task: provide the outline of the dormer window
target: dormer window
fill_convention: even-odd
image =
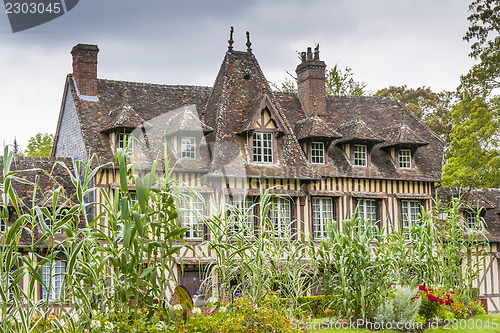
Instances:
[[[196,157],[196,138],[194,137],[182,137],[181,140],[181,157],[184,158],[191,159],[195,159]]]
[[[253,132],[253,162],[260,163],[273,163],[273,143],[272,145],[273,138],[273,133],[269,133]]]
[[[411,164],[411,158],[412,158],[410,149],[400,149],[399,152],[398,156],[399,168],[404,169],[411,169],[412,165]]]
[[[360,145],[356,144],[355,146],[354,144],[354,165],[357,166],[361,166],[366,167],[367,165],[367,146],[365,145]]]
[[[314,164],[324,164],[325,162],[325,150],[324,143],[322,142],[312,142],[311,149],[311,162]]]
[[[128,154],[129,156],[133,155],[134,151],[134,141],[132,135],[129,133],[118,133],[117,136],[117,148],[120,148],[124,150],[128,147]]]

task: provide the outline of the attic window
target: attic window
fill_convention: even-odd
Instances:
[[[254,132],[253,135],[253,161],[259,163],[273,163],[272,138],[272,133],[262,133]]]
[[[196,138],[194,137],[182,137],[181,140],[181,157],[184,158],[191,159],[195,159],[196,157],[195,149],[196,147]]]
[[[117,140],[117,148],[122,148],[120,149],[126,150],[128,147],[128,152],[127,152],[129,156],[133,155],[134,149],[134,142],[132,138],[132,135],[128,133],[118,133]]]
[[[251,79],[251,75],[250,74],[246,74],[243,78],[245,80],[250,80]]]
[[[324,143],[322,142],[313,142],[311,148],[311,162],[314,164],[324,164],[325,160],[325,154]]]
[[[357,166],[361,166],[366,167],[367,165],[367,146],[365,145],[355,145],[354,148],[354,165]]]
[[[411,167],[411,150],[409,149],[401,149],[399,152],[398,156],[399,164],[399,168],[406,169],[410,169]]]

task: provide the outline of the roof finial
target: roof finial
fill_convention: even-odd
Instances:
[[[233,38],[234,28],[235,27],[231,26],[230,31],[230,39],[228,41],[229,46],[228,47],[228,52],[232,52],[233,50],[233,46],[232,46],[234,42]]]
[[[247,30],[246,34],[247,40],[246,47],[247,45],[247,51],[248,53],[252,53],[252,51],[251,47],[252,43],[250,41],[250,34]]]

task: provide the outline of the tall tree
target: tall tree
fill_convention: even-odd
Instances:
[[[30,138],[26,149],[24,152],[24,156],[30,156],[37,157],[35,156],[45,157],[49,157],[51,154],[54,136],[53,134],[45,133],[37,133],[35,136]]]
[[[496,0],[474,0],[469,7],[470,14],[468,18],[470,25],[463,39],[472,43],[470,56],[480,62],[471,68],[468,74],[462,76],[461,90],[470,93],[468,94],[481,92],[488,95],[493,89],[500,87],[500,1]]]
[[[456,101],[455,93],[445,91],[437,93],[432,91],[429,87],[420,87],[416,89],[409,88],[405,85],[401,86],[391,86],[377,91],[373,96],[384,97],[391,97],[397,99],[402,103],[426,124],[430,128],[447,142],[450,143],[450,135],[452,128],[452,123],[451,114],[453,105]]]
[[[451,142],[448,160],[444,167],[443,186],[468,186],[470,176],[474,187],[500,187],[500,156],[498,136],[498,129],[500,125],[500,98],[489,100],[483,97],[477,97],[473,99],[464,99],[454,107],[452,115],[454,125],[451,135]]]

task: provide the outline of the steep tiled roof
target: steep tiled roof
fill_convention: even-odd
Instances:
[[[110,132],[116,129],[124,129],[122,128],[134,129],[138,127],[144,126],[144,121],[135,111],[131,106],[126,106],[126,105],[109,112],[107,125],[103,126],[102,132]]]
[[[71,178],[68,172],[74,173],[72,158],[23,157],[18,157],[12,162],[10,170],[14,172],[18,172],[15,176],[30,183],[15,181],[12,182],[12,186],[21,201],[23,206],[30,208],[34,205],[42,206],[51,205],[53,191],[60,187],[64,187],[64,196],[60,196],[59,203],[62,204],[68,199],[73,197],[75,193],[75,188],[71,181]],[[4,180],[1,174],[0,179]],[[0,163],[3,168],[3,162]],[[66,170],[63,165],[67,166]]]
[[[388,133],[387,138],[384,143],[381,144],[381,147],[391,147],[395,146],[404,147],[414,147],[423,146],[428,144],[413,131],[412,131],[410,127],[406,125],[402,125],[400,126],[393,126],[386,129],[383,131]]]
[[[358,142],[376,144],[384,141],[384,139],[372,130],[370,128],[362,119],[358,118],[353,120],[339,125],[339,130],[342,134],[342,138],[337,141],[337,143]]]
[[[300,140],[308,138],[322,139],[329,140],[337,139],[342,137],[342,135],[329,127],[327,123],[318,117],[311,117],[298,121],[295,126],[297,138]]]
[[[400,103],[394,99],[374,97],[326,96],[326,118],[318,121],[307,116],[297,95],[272,91],[254,55],[250,52],[231,51],[226,53],[213,87],[163,85],[98,79],[98,101],[83,100],[78,97],[70,74],[67,83],[73,98],[87,153],[98,155],[98,163],[112,162],[115,158],[108,136],[103,132],[114,126],[131,126],[144,121],[147,135],[151,132],[156,133],[157,145],[161,144],[160,136],[180,129],[189,130],[196,128],[204,135],[204,161],[192,166],[213,175],[233,173],[241,176],[247,175],[294,178],[298,177],[313,178],[327,175],[333,177],[366,177],[374,179],[402,179],[432,181],[441,181],[442,159],[445,143]],[[276,154],[277,160],[272,165],[252,164],[246,137],[256,117],[266,107],[278,126]],[[328,150],[328,163],[322,166],[311,165],[298,141],[307,137],[335,138]],[[414,156],[414,168],[405,170],[398,169],[387,151],[383,150],[384,145],[398,143],[428,144],[417,149]],[[340,144],[350,142],[368,142],[375,145],[371,151],[371,164],[365,168],[353,168]],[[400,127],[404,122],[409,130]],[[117,115],[117,110],[121,110],[122,117]]]
[[[190,86],[174,86],[99,79],[98,84],[98,102],[79,99],[70,74],[67,81],[72,94],[82,134],[88,155],[97,154],[98,158],[98,163],[102,164],[115,161],[115,157],[107,135],[102,132],[109,128],[110,118],[110,112],[114,110],[122,110],[123,92],[127,92],[127,105],[143,120],[153,127],[158,126],[164,120],[163,116],[169,112],[179,109],[187,105],[196,105],[199,111],[204,106],[211,91],[210,87]]]
[[[472,189],[464,188],[437,188],[437,198],[443,202],[448,203],[452,197],[460,198],[464,206],[463,209],[473,209],[484,208],[486,211],[484,217],[487,231],[486,236],[490,241],[500,242],[500,188],[476,188]]]

